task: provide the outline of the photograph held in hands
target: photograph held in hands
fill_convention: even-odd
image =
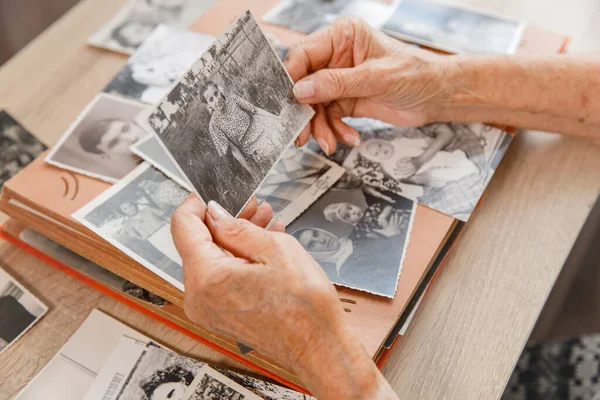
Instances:
[[[182,173],[192,185],[196,193],[205,201],[215,200],[233,215],[237,215],[256,190],[283,153],[308,123],[314,114],[313,108],[297,103],[292,91],[293,83],[281,61],[249,11],[235,21],[225,33],[215,41],[150,114],[142,113],[138,121],[156,134]]]

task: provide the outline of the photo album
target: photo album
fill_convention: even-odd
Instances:
[[[352,148],[339,142],[334,154],[324,154],[314,139],[299,149],[293,144],[315,115],[313,108],[298,102],[293,93],[294,84],[283,62],[291,45],[343,16],[359,16],[391,37],[435,52],[480,54],[541,53],[550,55],[563,51],[566,38],[500,15],[436,1],[396,0],[127,0],[120,10],[107,10],[106,23],[89,38],[89,45],[127,55],[115,76],[100,84],[102,91],[82,98],[79,114],[64,131],[53,133],[58,140],[49,150],[5,111],[0,111],[0,210],[10,218],[0,228],[0,237],[108,296],[167,325],[292,389],[216,367],[175,352],[96,309],[16,399],[85,400],[170,399],[174,400],[225,399],[311,400],[294,372],[253,349],[189,321],[184,312],[185,283],[182,262],[171,233],[171,215],[191,193],[206,202],[215,201],[237,217],[249,201],[270,204],[274,221],[282,221],[287,232],[315,259],[335,287],[348,328],[361,339],[364,349],[380,366],[406,330],[466,223],[477,216],[477,207],[517,132],[509,128],[480,124],[436,123],[418,127],[395,126],[369,118],[345,118],[345,122],[360,132],[360,144]],[[0,351],[5,351],[46,314],[49,307],[0,269],[0,315]]]

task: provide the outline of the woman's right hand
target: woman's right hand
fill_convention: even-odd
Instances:
[[[395,125],[418,126],[435,121],[440,109],[449,101],[451,92],[449,88],[450,76],[455,70],[454,57],[440,55],[400,42],[372,28],[360,18],[342,18],[329,27],[311,34],[288,52],[285,63],[292,78],[295,82],[294,93],[299,102],[312,105],[316,112],[310,127],[303,131],[296,142],[299,147],[307,142],[311,132],[325,153],[330,154],[335,151],[337,140],[352,146],[358,145],[360,138],[358,132],[340,120],[346,116],[375,118]]]

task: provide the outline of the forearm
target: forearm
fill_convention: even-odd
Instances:
[[[446,68],[449,95],[445,103],[439,107],[439,113],[433,117],[439,121],[472,122],[483,122],[513,126],[520,128],[542,130],[585,137],[594,140],[600,140],[600,58],[591,56],[576,56],[558,55],[549,57],[507,56],[451,56],[446,60],[452,67]]]

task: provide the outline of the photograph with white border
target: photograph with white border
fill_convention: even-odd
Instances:
[[[403,0],[398,5],[390,19],[383,25],[382,30],[392,36],[412,42],[452,53],[493,54],[511,54],[515,52],[520,42],[525,26],[525,22],[511,18],[462,6],[456,6],[435,1],[417,0]]]
[[[245,11],[208,49],[186,73],[148,117],[136,119],[149,131],[154,131],[180,171],[194,187],[196,194],[205,201],[215,200],[233,215],[237,215],[256,190],[283,153],[309,122],[314,114],[313,108],[298,103],[292,91],[293,83],[281,61],[249,11]]]
[[[229,400],[262,400],[256,395],[227,377],[206,365],[200,369],[200,370],[182,398],[181,400],[210,400],[214,399]]]
[[[184,291],[182,262],[173,242],[170,230],[171,215],[189,194],[189,192],[150,165],[144,162],[127,176],[72,215],[75,219],[127,255],[180,290]]]
[[[290,146],[267,176],[256,193],[256,197],[259,202],[267,202],[272,206],[275,218],[279,218],[285,225],[289,225],[315,201],[340,179],[346,170],[324,157],[313,152],[307,148],[298,148]]]
[[[119,96],[104,93],[100,93],[90,102],[46,156],[45,161],[51,165],[111,183],[115,183],[137,167],[141,160],[131,152],[130,147],[138,141],[149,134],[135,123],[134,118],[147,106],[142,103]]]
[[[216,38],[206,34],[160,24],[128,60],[125,65],[105,88],[104,92],[117,94],[133,98],[145,103],[156,104],[163,98],[171,87]]]
[[[294,236],[322,267],[332,283],[378,295],[393,298],[395,293],[409,239],[417,203],[388,191],[374,189],[364,184],[361,179],[347,172],[341,179],[291,224],[286,228],[286,232]]]
[[[214,4],[216,0],[128,0],[122,8],[94,34],[88,40],[89,44],[95,46],[122,53],[131,54],[147,39],[158,25],[163,24],[182,28],[186,28],[192,23],[206,10]]]
[[[331,24],[340,17],[347,16],[355,16],[360,17],[375,28],[380,28],[391,16],[394,11],[397,1],[359,0],[282,0],[267,12],[261,19],[266,22],[309,34]]]
[[[34,325],[43,317],[48,310],[48,307],[21,284],[0,267],[0,354],[6,350],[27,332]]]

